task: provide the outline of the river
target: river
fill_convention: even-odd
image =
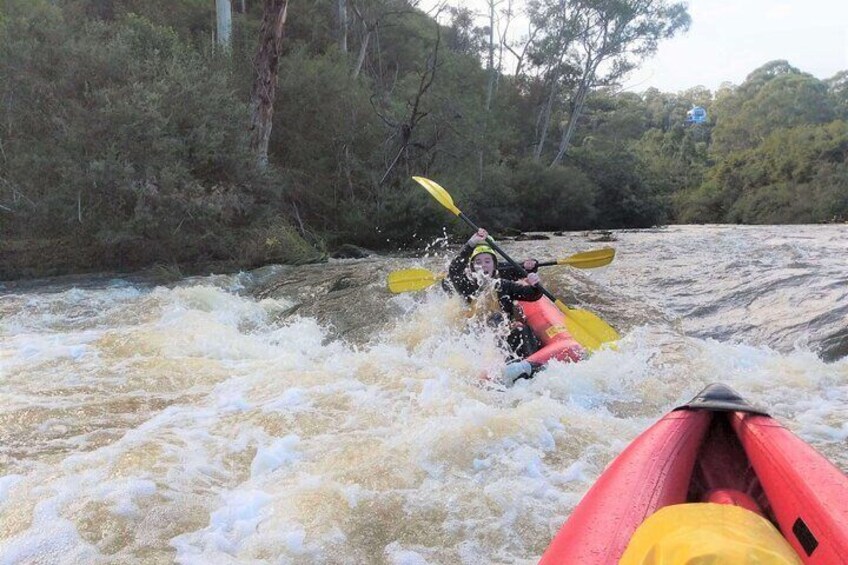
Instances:
[[[142,277],[89,276],[1,285],[0,299],[0,563],[376,563],[412,565],[427,563],[535,563],[581,496],[613,457],[653,421],[712,382],[728,383],[754,404],[763,406],[842,469],[848,470],[848,273],[845,224],[821,226],[674,226],[654,230],[614,231],[610,243],[595,242],[584,233],[569,233],[543,241],[505,242],[505,248],[516,257],[558,258],[611,244],[618,251],[614,262],[606,268],[580,271],[562,267],[545,268],[542,279],[555,294],[599,314],[623,333],[619,346],[572,365],[554,363],[534,379],[502,392],[478,386],[477,375],[501,362],[493,334],[468,331],[460,302],[436,290],[393,296],[384,289],[389,271],[418,265],[441,270],[450,251],[436,243],[423,257],[373,258],[299,267],[268,267],[247,273],[190,278],[161,285]]]

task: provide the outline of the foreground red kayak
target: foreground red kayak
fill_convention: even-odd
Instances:
[[[711,384],[687,405],[677,408],[635,439],[610,465],[580,502],[545,552],[540,563],[549,564],[771,563],[848,564],[848,477],[824,457],[761,410],[756,410],[726,385]]]

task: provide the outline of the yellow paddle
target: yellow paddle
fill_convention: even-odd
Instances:
[[[546,297],[550,299],[564,313],[566,320],[566,327],[577,342],[587,349],[593,351],[602,347],[604,343],[613,342],[619,339],[618,333],[598,316],[586,310],[571,308],[555,297],[539,283],[538,287]],[[452,213],[461,219],[475,231],[479,228],[463,213],[456,207],[450,194],[436,182],[423,177],[412,178],[427,190],[436,200]],[[522,274],[526,275],[526,271],[506,254],[494,241],[491,237],[487,237],[487,243],[515,268]]]
[[[387,280],[389,290],[393,293],[402,293],[422,290],[427,288],[445,278],[445,274],[436,274],[424,268],[413,268],[392,272],[388,275]]]
[[[540,262],[538,266],[566,265],[582,269],[586,269],[602,267],[608,265],[613,261],[616,251],[612,248],[602,248],[602,249],[587,251],[574,254],[564,259],[559,259],[554,261]]]
[[[389,290],[394,293],[399,293],[423,290],[443,279],[446,275],[434,273],[424,268],[412,268],[389,273],[387,280]],[[614,258],[615,250],[611,248],[602,249],[576,253],[564,259],[537,263],[540,266],[567,265],[583,269],[602,267],[609,264]]]

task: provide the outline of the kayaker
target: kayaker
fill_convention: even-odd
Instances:
[[[494,325],[509,324],[510,331],[505,340],[510,353],[511,360],[503,370],[503,380],[509,385],[519,378],[531,378],[536,368],[523,359],[538,350],[539,343],[532,331],[523,322],[520,309],[514,304],[514,300],[533,301],[540,299],[543,295],[538,286],[540,282],[539,276],[535,271],[539,263],[532,259],[525,261],[523,266],[528,273],[524,281],[518,280],[522,273],[510,266],[499,268],[495,252],[486,243],[489,233],[484,229],[479,229],[465,244],[449,266],[448,277],[456,291],[463,295],[476,311],[483,315],[487,323]]]

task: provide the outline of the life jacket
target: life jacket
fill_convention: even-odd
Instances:
[[[644,521],[634,533],[618,565],[653,565],[703,563],[723,564],[754,563],[766,565],[800,565],[802,561],[779,531],[765,518],[746,508],[729,504],[701,503],[687,503],[663,507]]]

